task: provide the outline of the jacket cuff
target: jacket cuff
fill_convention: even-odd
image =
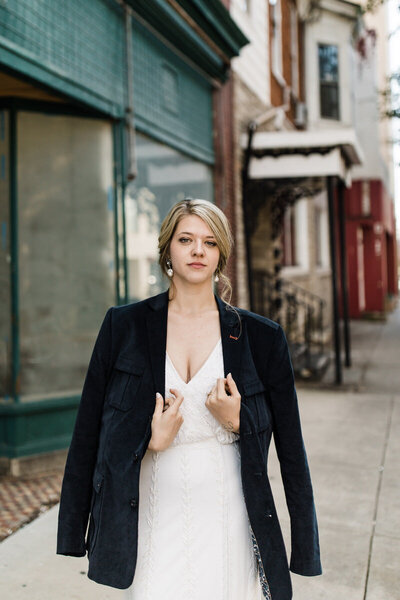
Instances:
[[[296,574],[304,576],[317,576],[322,574],[322,568],[321,563],[319,559],[308,561],[302,561],[296,560],[292,558],[290,562],[290,571]]]
[[[76,557],[82,557],[86,555],[86,550],[81,551],[79,550],[75,550],[66,548],[60,549],[57,548],[56,554],[69,556]]]

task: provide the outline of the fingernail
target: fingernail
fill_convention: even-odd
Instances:
[[[161,395],[158,391],[156,394],[156,397],[161,397]]]
[[[227,377],[232,377],[231,373],[228,373]]]

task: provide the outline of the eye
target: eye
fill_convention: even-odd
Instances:
[[[179,237],[179,242],[183,242],[184,243],[189,240],[190,242],[190,238],[185,237],[181,237],[180,239]],[[217,246],[217,242],[207,241],[206,244],[210,244],[213,247]]]

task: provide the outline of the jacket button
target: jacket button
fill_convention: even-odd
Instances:
[[[138,504],[137,499],[134,498],[130,500],[130,505],[132,508],[136,508]]]
[[[266,513],[266,517],[271,518],[272,518],[272,514],[270,513]]]
[[[133,456],[133,461],[136,462],[138,461],[139,455],[136,453],[134,453]]]

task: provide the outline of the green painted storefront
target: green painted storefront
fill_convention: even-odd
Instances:
[[[6,460],[48,453],[68,447],[88,361],[101,320],[110,305],[123,304],[159,291],[161,283],[155,268],[154,235],[170,204],[189,192],[213,199],[213,92],[216,83],[226,80],[230,60],[247,41],[219,0],[180,0],[176,11],[168,0],[147,0],[123,3],[112,0],[71,0],[57,3],[50,0],[17,0],[12,3],[0,3],[0,85],[15,82],[18,93],[0,92],[0,212],[2,231],[2,302],[0,364],[0,460]]]

